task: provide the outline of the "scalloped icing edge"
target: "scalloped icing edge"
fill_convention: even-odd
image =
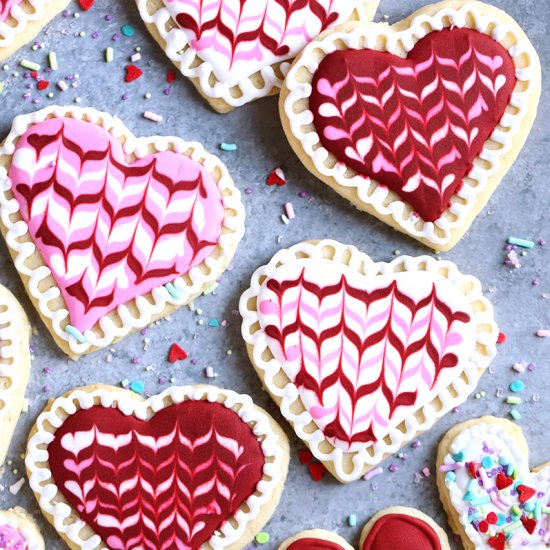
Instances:
[[[87,550],[108,549],[99,536],[79,517],[77,513],[65,500],[54,481],[49,467],[47,446],[54,438],[55,430],[63,424],[65,418],[82,409],[88,409],[95,405],[106,407],[115,407],[125,415],[146,421],[159,411],[170,406],[187,400],[218,402],[235,412],[251,429],[256,437],[262,438],[261,445],[265,459],[264,478],[259,482],[256,493],[250,496],[234,515],[229,518],[203,546],[204,550],[239,550],[249,541],[242,538],[252,538],[268,520],[278,503],[287,474],[289,459],[288,441],[283,431],[267,412],[255,405],[250,396],[211,386],[190,386],[172,387],[146,400],[129,391],[109,386],[96,386],[75,389],[51,402],[39,416],[29,437],[25,462],[29,482],[44,515],[63,538],[70,542],[71,547]],[[264,507],[272,505],[270,514],[263,514]]]
[[[401,256],[388,263],[384,262],[375,263],[369,256],[351,245],[345,245],[333,240],[324,240],[317,242],[304,242],[280,251],[265,265],[257,269],[252,277],[250,287],[241,297],[239,309],[242,317],[242,334],[247,346],[250,359],[267,390],[293,428],[297,435],[310,449],[312,453],[339,481],[346,483],[357,480],[387,457],[395,453],[418,434],[428,430],[441,418],[455,407],[463,403],[475,389],[481,376],[496,354],[496,343],[499,331],[495,322],[492,305],[482,294],[481,284],[477,278],[462,274],[453,262],[437,260],[429,256]],[[297,389],[284,372],[281,363],[274,358],[264,333],[260,328],[258,311],[251,304],[257,300],[263,280],[271,275],[281,266],[299,259],[322,259],[327,249],[333,252],[329,257],[332,261],[346,265],[351,269],[364,276],[390,275],[399,271],[426,271],[434,273],[446,271],[445,277],[453,284],[462,289],[469,305],[478,304],[476,308],[472,307],[473,322],[476,326],[476,347],[461,374],[435,398],[422,406],[406,420],[390,430],[384,439],[355,452],[346,452],[330,443],[303,405]],[[279,375],[288,382],[282,387],[277,386],[273,381]],[[267,360],[263,357],[267,349],[272,358]]]
[[[52,19],[69,4],[70,0],[23,0],[22,4],[15,5],[11,7],[9,18],[15,22],[12,26],[4,21],[0,21],[0,60],[5,59],[11,55],[25,43],[27,43]],[[21,44],[14,48],[13,46],[16,38],[22,35],[25,31],[29,31],[29,35]],[[26,5],[31,7],[33,11],[25,11],[21,6]],[[31,26],[36,27],[31,30]]]
[[[5,344],[0,347],[0,380],[6,380],[8,386],[0,391],[0,425],[2,429],[2,442],[0,446],[0,466],[4,463],[11,439],[21,412],[26,387],[29,379],[31,364],[29,346],[31,327],[23,310],[16,298],[4,287],[0,284],[0,343]]]
[[[324,36],[308,45],[289,71],[281,97],[280,106],[284,129],[295,152],[307,160],[306,167],[318,178],[351,201],[354,205],[433,249],[443,251],[451,249],[468,229],[499,184],[524,145],[535,119],[541,88],[541,74],[540,61],[536,51],[520,26],[505,12],[477,1],[459,1],[460,8],[456,9],[457,1],[449,1],[425,7],[392,26],[382,24],[354,25],[349,29],[341,28]],[[425,222],[413,211],[412,207],[384,185],[371,179],[369,185],[365,185],[366,178],[348,167],[320,144],[320,138],[313,124],[313,116],[308,107],[312,89],[311,84],[301,82],[296,75],[303,69],[313,74],[325,56],[345,45],[350,49],[373,48],[382,37],[386,44],[386,51],[399,54],[399,46],[408,53],[419,40],[431,32],[452,26],[465,27],[469,16],[474,18],[476,30],[485,33],[492,28],[491,37],[500,42],[508,35],[514,37],[516,43],[511,48],[503,44],[513,57],[517,70],[518,83],[505,114],[474,163],[474,168],[465,179],[461,189],[452,197],[450,206],[437,222]],[[529,66],[523,68],[520,61],[525,57],[530,60]],[[510,113],[510,107],[518,110]],[[499,148],[487,146],[491,143]]]
[[[63,107],[54,106],[26,115],[15,117],[10,133],[0,148],[0,226],[17,269],[43,320],[61,348],[72,358],[106,347],[156,320],[189,303],[217,280],[230,263],[244,234],[245,212],[240,193],[221,160],[205,151],[202,145],[175,137],[154,136],[136,138],[117,117],[89,108]],[[11,192],[11,182],[7,175],[9,160],[13,154],[16,140],[31,126],[52,117],[61,118],[65,116],[87,121],[101,126],[115,137],[124,140],[124,153],[141,158],[150,154],[150,147],[159,152],[172,148],[175,152],[186,155],[206,168],[218,180],[217,173],[222,174],[217,182],[223,200],[225,212],[222,233],[215,251],[201,264],[193,268],[186,274],[175,279],[172,283],[181,297],[175,298],[162,286],[119,306],[100,319],[93,329],[84,332],[85,342],[81,343],[62,328],[68,324],[69,315],[67,309],[62,307],[54,311],[49,308],[49,301],[60,299],[64,302],[59,288],[30,236],[27,225],[21,218],[18,204]],[[39,257],[41,266],[34,268],[25,265],[32,256]],[[110,317],[116,314],[123,326],[117,326]],[[128,305],[138,312],[137,317],[132,314]],[[41,285],[46,279],[49,284]]]
[[[200,92],[210,103],[215,110],[221,113],[226,113],[236,108],[258,99],[278,93],[291,66],[292,58],[270,65],[255,73],[244,78],[235,86],[231,86],[218,80],[210,63],[203,60],[190,44],[185,33],[173,19],[164,4],[155,11],[150,12],[148,8],[151,0],[136,0],[140,16],[149,29],[167,56],[176,66],[183,75],[190,79]],[[358,5],[348,20],[371,22],[378,8],[379,0],[354,0]],[[178,45],[172,48],[168,46],[172,42]],[[283,79],[278,75],[283,74]],[[252,80],[257,78],[258,82]]]
[[[27,550],[44,550],[45,546],[43,538],[36,523],[31,515],[27,511],[20,507],[17,507],[5,510],[0,510],[0,526],[7,525],[19,531],[27,544]]]

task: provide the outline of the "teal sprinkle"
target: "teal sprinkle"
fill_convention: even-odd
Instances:
[[[535,504],[534,516],[537,521],[540,521],[542,516],[542,503],[539,499]]]
[[[470,500],[470,505],[474,507],[483,506],[481,505],[487,504],[490,502],[490,498],[488,495],[484,495],[477,498],[471,499]]]
[[[457,476],[456,476],[455,472],[454,472],[450,471],[452,472],[447,472],[445,477],[447,482],[452,482],[456,481]]]
[[[355,514],[350,514],[348,518],[348,523],[350,527],[355,527],[357,524],[357,518]]]
[[[535,503],[531,502],[526,502],[528,503],[525,503],[524,507],[527,512],[533,512],[535,508]]]
[[[499,463],[501,466],[505,466],[509,464],[509,461],[504,457],[500,457],[499,462]]]
[[[468,491],[467,491],[464,496],[463,499],[465,501],[472,501],[475,497],[472,492]]]
[[[510,411],[510,415],[514,420],[518,421],[521,419],[521,415],[519,411],[517,409],[513,409]]]
[[[520,380],[514,380],[514,381],[510,383],[509,388],[511,392],[516,393],[522,392],[525,388],[525,384]]]
[[[507,466],[507,475],[511,477],[515,470],[515,466],[511,463],[510,462]]]
[[[143,392],[145,388],[144,383],[141,381],[133,381],[130,385],[130,389],[134,392],[139,394],[143,393]]]
[[[219,323],[220,324],[218,320],[212,320],[207,324],[211,327],[219,327]]]
[[[75,338],[78,342],[82,344],[86,342],[87,341],[84,335],[74,327],[68,324],[65,328],[66,332]]]
[[[168,292],[173,298],[177,300],[181,298],[181,294],[172,283],[168,283],[164,286]]]
[[[231,152],[237,151],[238,148],[236,144],[230,143],[224,143],[226,142],[222,143],[219,146],[222,151]]]
[[[468,516],[468,522],[469,524],[478,519],[481,517],[479,513],[475,512],[477,513],[471,514],[473,515]]]
[[[531,249],[534,247],[534,243],[535,242],[524,239],[513,237],[509,237],[508,239],[508,243],[514,245],[526,248]]]
[[[467,490],[469,491],[467,492],[471,492],[473,493],[477,489],[478,485],[477,479],[471,479],[468,484]]]
[[[126,24],[121,27],[121,32],[124,36],[129,37],[130,37],[134,36],[135,32],[135,28],[131,25],[130,24]]]
[[[490,456],[486,456],[482,459],[481,463],[484,469],[489,469],[492,467],[493,463],[493,461],[491,457]]]
[[[496,525],[501,526],[505,524],[506,522],[506,516],[503,514],[502,513],[498,513],[497,516],[497,521]]]
[[[453,460],[456,462],[460,462],[464,460],[464,456],[465,456],[463,451],[459,451],[459,452],[452,455]]]

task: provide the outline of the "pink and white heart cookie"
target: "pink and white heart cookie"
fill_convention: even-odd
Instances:
[[[437,483],[441,499],[453,531],[459,535],[466,550],[495,550],[546,549],[550,544],[550,462],[530,471],[528,445],[520,427],[510,421],[493,417],[482,417],[455,426],[446,434],[439,445],[437,459]]]
[[[15,264],[39,313],[61,349],[73,358],[111,344],[186,304],[213,285],[229,264],[244,233],[244,210],[239,193],[222,162],[197,144],[170,137],[135,138],[115,117],[90,109],[52,107],[14,119],[12,130],[0,148],[0,225]]]
[[[416,509],[402,506],[393,506],[377,513],[365,526],[362,532],[359,546],[359,550],[451,550],[446,533],[433,519]],[[333,532],[317,529],[301,532],[282,543],[278,550],[354,550],[343,538]]]
[[[11,550],[44,550],[45,546],[43,538],[36,523],[31,515],[22,508],[17,507],[7,510],[0,510],[0,549]]]
[[[349,23],[309,44],[295,62],[288,74],[281,94],[280,111],[284,128],[291,145],[307,169],[357,207],[436,250],[450,250],[462,237],[504,177],[524,145],[536,115],[541,88],[541,68],[537,53],[518,24],[503,11],[477,1],[448,0],[422,9],[396,25]]]
[[[0,466],[3,464],[18,420],[23,407],[25,392],[29,378],[31,365],[29,342],[31,330],[29,322],[21,306],[14,296],[4,287],[0,284],[0,432],[2,436],[0,440]]]
[[[184,76],[188,77],[216,111],[223,113],[262,97],[278,93],[292,59],[312,40],[325,30],[350,20],[372,21],[378,5],[378,0],[215,0],[209,3],[198,0],[136,0],[140,14],[153,36]]]
[[[268,520],[278,504],[286,476],[289,459],[288,441],[283,431],[269,415],[253,403],[250,397],[210,386],[173,387],[145,401],[132,392],[109,386],[94,386],[73,390],[49,403],[39,417],[29,437],[26,460],[29,482],[44,514],[71,548],[120,550],[130,548],[232,550],[243,548]]]
[[[46,24],[69,5],[70,0],[0,0],[0,62],[13,55],[20,48],[34,39]]]
[[[353,247],[330,240],[305,242],[277,253],[267,265],[259,268],[253,275],[250,288],[241,297],[242,332],[253,364],[263,384],[299,437],[336,478],[343,482],[355,481],[420,433],[427,430],[446,413],[465,401],[475,388],[481,375],[495,355],[498,332],[491,305],[483,296],[479,280],[460,272],[454,263],[425,256],[415,257],[401,256],[389,263],[377,263]]]

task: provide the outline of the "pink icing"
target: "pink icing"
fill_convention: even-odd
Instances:
[[[222,198],[216,182],[204,167],[187,157],[171,152],[161,152],[128,164],[120,142],[96,124],[66,118],[47,120],[30,128],[18,142],[9,171],[13,192],[32,237],[61,290],[70,314],[70,324],[82,332],[93,327],[100,318],[120,305],[184,274],[211,255],[220,237],[224,213]]]
[[[0,550],[27,550],[28,548],[26,541],[20,531],[8,525],[0,525]]]
[[[21,3],[24,0],[0,0],[0,22],[7,20],[10,14],[13,7],[14,6]]]

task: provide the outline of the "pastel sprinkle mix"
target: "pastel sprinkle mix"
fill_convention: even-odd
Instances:
[[[232,152],[237,151],[238,148],[236,144],[230,143],[226,143],[224,142],[220,144],[219,148],[223,151],[228,152]]]
[[[520,412],[516,409],[512,409],[510,412],[510,416],[516,421],[517,421],[521,420],[521,416]]]
[[[355,527],[357,524],[357,518],[355,514],[350,514],[348,518],[348,525],[351,527]]]
[[[50,52],[48,57],[50,69],[53,71],[58,70],[58,63],[56,53],[52,51],[53,52]]]
[[[269,542],[270,540],[270,535],[266,532],[261,532],[256,535],[255,539],[258,544],[265,544]]]
[[[540,329],[536,331],[536,336],[542,338],[546,338],[550,337],[550,330],[548,329]]]
[[[521,404],[522,400],[520,397],[513,396],[509,396],[508,398],[507,396],[506,403],[509,404],[513,405],[517,405]]]
[[[144,393],[143,392],[145,388],[144,383],[141,381],[132,381],[130,385],[130,389],[134,392],[138,394]]]
[[[162,116],[153,112],[149,111],[144,111],[143,116],[144,118],[154,122],[162,122],[163,118]]]
[[[22,67],[32,71],[40,71],[41,67],[38,63],[31,62],[30,60],[24,59],[19,62]]]
[[[512,245],[519,246],[525,248],[531,249],[533,248],[535,243],[531,241],[522,239],[520,238],[513,237],[509,237],[507,242]]]
[[[114,50],[112,47],[108,47],[105,52],[105,60],[107,63],[111,63],[114,59]]]
[[[367,481],[377,476],[382,474],[384,472],[383,468],[379,466],[380,467],[378,467],[367,472],[363,477],[363,479]]]
[[[524,391],[525,387],[524,383],[520,380],[515,380],[510,384],[509,388],[511,392],[515,393],[519,393],[523,391]]]

